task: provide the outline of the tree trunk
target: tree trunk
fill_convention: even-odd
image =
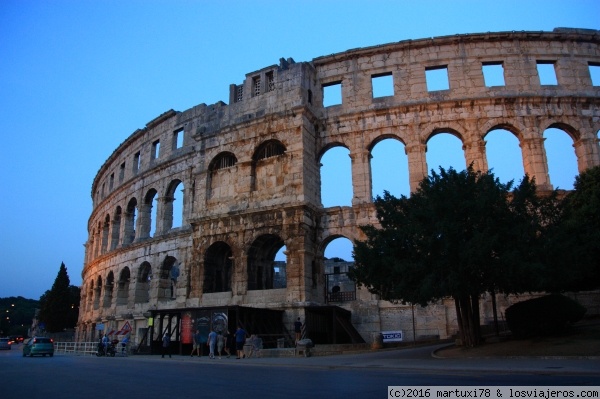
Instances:
[[[478,296],[470,296],[466,295],[459,297],[455,297],[455,303],[460,336],[462,343],[465,347],[473,347],[478,345],[481,341],[479,307],[479,300]]]

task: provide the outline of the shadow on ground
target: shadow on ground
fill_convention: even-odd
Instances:
[[[600,319],[583,321],[574,325],[565,333],[560,335],[523,339],[515,339],[509,336],[501,337],[488,337],[485,343],[475,348],[465,348],[453,346],[437,351],[436,355],[447,358],[462,357],[494,357],[503,356],[507,357],[524,356],[548,357],[557,356],[570,356],[577,357],[600,356]]]

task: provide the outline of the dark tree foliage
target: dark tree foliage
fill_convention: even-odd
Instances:
[[[542,277],[542,288],[547,291],[552,292],[591,290],[600,288],[600,165],[582,172],[576,179],[574,185],[574,190],[568,193],[562,202],[562,212],[559,218],[553,222],[545,250],[543,252],[548,266],[547,271]]]
[[[17,335],[21,335],[26,336],[28,328],[29,328],[35,315],[35,311],[39,306],[39,301],[18,296],[19,297],[10,297],[0,298],[0,312],[3,316],[0,320],[0,336]]]
[[[65,264],[61,263],[59,271],[51,290],[47,291],[40,299],[40,305],[39,320],[45,324],[46,331],[51,332],[60,332],[66,329],[74,328],[77,322],[80,297],[80,292],[78,287],[70,285],[70,281]]]
[[[439,174],[434,171],[422,181],[417,191],[408,198],[403,196],[399,199],[385,192],[383,197],[377,197],[374,202],[380,227],[368,226],[361,227],[367,238],[365,242],[357,241],[354,248],[355,267],[350,274],[351,278],[385,300],[424,305],[451,296],[455,302],[460,335],[465,346],[475,346],[480,343],[479,297],[484,293],[518,293],[530,290],[535,283],[535,274],[541,267],[538,261],[538,241],[542,234],[542,205],[552,208],[546,201],[537,198],[534,182],[525,177],[519,186],[511,193],[512,183],[503,184],[490,172],[475,172],[471,166],[462,172],[440,168]]]

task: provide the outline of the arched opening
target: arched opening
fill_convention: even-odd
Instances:
[[[375,144],[371,152],[372,195],[373,198],[377,196],[383,196],[384,190],[399,198],[401,195],[410,196],[410,186],[408,166],[408,160],[403,143],[396,139],[389,138],[382,140]]]
[[[128,301],[129,288],[130,280],[130,269],[126,266],[121,272],[119,276],[118,286],[117,293],[117,305],[127,305]]]
[[[151,264],[147,262],[143,262],[140,266],[137,277],[136,287],[134,299],[134,303],[144,303],[149,302],[150,296],[150,285],[152,278]]]
[[[163,216],[164,214],[163,227],[166,232],[167,231],[174,228],[178,228],[182,226],[183,216],[183,201],[184,185],[178,178],[170,183],[166,193],[163,205],[164,209]]]
[[[214,199],[232,197],[234,194],[234,190],[236,181],[235,170],[234,166],[237,164],[237,159],[234,154],[227,152],[222,152],[215,157],[208,166],[209,174],[208,172],[207,197],[209,199]]]
[[[320,170],[321,180],[321,202],[324,207],[341,206],[351,206],[353,194],[352,177],[352,168],[349,149],[341,146],[336,146],[326,151],[321,158],[321,166]]]
[[[140,211],[140,238],[146,238],[153,237],[156,231],[157,209],[157,192],[155,189],[151,189],[145,194],[143,205]]]
[[[353,245],[351,241],[345,237],[339,236],[328,243],[324,252],[324,264],[326,291],[326,298],[327,302],[341,302],[356,300],[356,284],[348,276],[349,270],[353,267],[354,263],[352,255]]]
[[[523,157],[518,138],[510,131],[503,129],[494,129],[487,133],[485,137],[486,144],[485,144],[488,167],[492,172],[503,184],[513,180],[515,185],[519,183],[523,178],[525,174],[524,170]]]
[[[549,128],[544,131],[544,147],[548,164],[548,169],[551,185],[556,189],[572,190],[575,179],[578,174],[577,159],[574,147],[573,148],[574,140],[566,131],[556,128]]]
[[[110,224],[110,216],[106,215],[104,222],[102,226],[102,230],[101,247],[100,254],[104,254],[107,252]]]
[[[262,290],[274,288],[274,278],[275,256],[284,245],[283,240],[278,236],[270,234],[259,236],[252,244],[248,252],[248,262],[247,266],[248,280],[248,290]]]
[[[175,298],[175,287],[177,280],[177,276],[172,275],[172,270],[176,263],[177,259],[171,256],[166,256],[161,266],[160,271],[158,298],[163,299]]]
[[[277,140],[268,140],[259,146],[252,158],[251,183],[251,188],[253,191],[258,190],[269,190],[274,188],[284,186],[286,172],[285,161],[285,157],[279,157],[284,154],[286,149],[284,145]]]
[[[463,144],[456,133],[450,133],[446,131],[440,131],[431,136],[427,142],[427,147],[426,160],[429,174],[433,170],[438,174],[440,166],[446,170],[451,167],[457,171],[462,171],[466,169],[466,160],[463,148]]]
[[[283,288],[287,288],[287,248],[284,244],[276,254],[273,269],[274,274],[273,281],[273,289]]]
[[[121,222],[122,210],[120,206],[117,206],[113,219],[112,229],[111,232],[110,249],[113,250],[117,248],[119,243]]]
[[[204,276],[203,293],[209,293],[224,292],[231,291],[231,276],[233,264],[232,251],[229,245],[224,242],[220,241],[211,245],[206,251],[204,259]]]
[[[103,306],[105,308],[110,308],[112,304],[113,293],[114,285],[114,274],[111,270],[108,275],[106,281],[104,293],[104,297]]]
[[[102,280],[101,276],[98,276],[96,283],[96,285],[94,295],[94,308],[95,310],[99,309],[100,305],[100,300],[102,292]]]
[[[137,218],[136,216],[137,202],[136,198],[132,198],[129,202],[126,209],[125,218],[125,228],[123,240],[124,245],[132,243],[135,239],[136,231],[136,226]]]

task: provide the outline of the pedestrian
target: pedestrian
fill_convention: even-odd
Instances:
[[[227,354],[227,358],[230,358],[231,354],[231,350],[235,348],[233,348],[233,338],[229,331],[230,330],[226,330],[224,336],[224,349]]]
[[[217,338],[217,334],[215,331],[211,331],[208,336],[208,339],[207,344],[209,347],[209,357],[210,359],[214,359],[214,355],[216,342]]]
[[[129,341],[129,335],[126,335],[121,342],[122,349],[121,351],[122,355],[126,356],[127,352],[126,348]]]
[[[217,350],[218,358],[221,359],[222,352],[224,345],[224,338],[221,332],[219,332],[217,336]]]
[[[109,339],[107,335],[105,334],[103,335],[102,341],[104,353],[106,355],[108,347]]]
[[[171,338],[169,333],[165,333],[162,340],[162,358],[164,358],[165,354],[168,353],[170,359],[172,357],[170,348]]]
[[[244,357],[243,348],[246,338],[246,331],[240,326],[238,326],[236,331],[235,334],[235,339],[237,356],[236,359],[240,359],[240,358]]]
[[[300,317],[298,317],[296,321],[294,323],[295,339],[296,343],[301,339],[302,327],[302,323]]]
[[[197,356],[201,358],[202,342],[202,335],[200,334],[200,330],[197,329],[194,335],[193,336],[193,349],[190,356],[193,357],[195,351],[197,352]]]

